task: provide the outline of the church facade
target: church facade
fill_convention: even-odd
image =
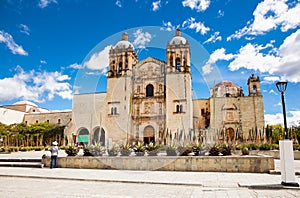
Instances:
[[[114,143],[124,143],[128,141],[142,141],[146,144],[152,142],[162,142],[166,138],[180,141],[186,139],[193,140],[204,131],[214,136],[214,142],[222,138],[227,141],[235,141],[239,139],[247,139],[252,130],[259,130],[263,132],[264,124],[262,96],[260,92],[260,82],[258,77],[250,76],[248,83],[249,95],[245,97],[241,88],[228,81],[223,81],[211,89],[210,98],[203,100],[194,100],[192,95],[190,59],[191,54],[188,40],[183,37],[178,28],[174,37],[167,43],[166,52],[166,62],[152,57],[139,61],[137,54],[132,45],[128,40],[128,35],[123,32],[122,39],[109,51],[109,67],[107,77],[107,88],[106,93],[75,94],[73,98],[72,121],[66,128],[66,137],[70,142],[99,143],[103,145],[110,145]]]

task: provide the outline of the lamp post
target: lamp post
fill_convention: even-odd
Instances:
[[[280,140],[279,142],[280,152],[280,161],[281,177],[282,181],[281,184],[287,186],[299,187],[299,185],[296,181],[294,167],[294,159],[293,144],[291,140],[289,140],[288,135],[287,125],[286,116],[285,102],[284,97],[284,93],[286,90],[287,86],[287,82],[285,81],[281,81],[276,83],[276,86],[278,90],[281,94],[283,112],[284,124],[284,140]]]
[[[288,136],[287,124],[286,117],[286,111],[285,106],[284,93],[286,90],[287,86],[287,82],[285,81],[281,81],[276,83],[276,86],[278,90],[281,94],[282,104],[283,111],[284,125],[284,139],[289,139]]]

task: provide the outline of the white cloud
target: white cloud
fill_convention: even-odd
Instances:
[[[88,68],[92,70],[101,70],[106,68],[109,64],[109,52],[112,46],[110,45],[108,46],[106,46],[103,50],[98,52],[98,53],[93,54],[88,61],[86,61],[83,65]]]
[[[183,0],[182,3],[183,6],[185,7],[189,7],[193,10],[194,9],[198,12],[204,11],[208,8],[210,4],[210,0]]]
[[[283,125],[283,115],[282,113],[279,113],[275,114],[265,114],[265,125],[274,125],[279,124]],[[300,119],[300,111],[289,111],[287,115],[287,123],[288,127],[295,126],[297,125],[298,126]],[[288,116],[289,115],[291,116]]]
[[[274,89],[272,89],[267,93],[277,95],[279,94],[275,92]]]
[[[221,35],[220,37],[220,32],[215,32],[215,33],[211,35],[211,37],[204,42],[204,44],[207,43],[212,43],[210,42],[215,43],[217,41],[221,41],[222,39]]]
[[[1,91],[0,100],[1,102],[5,101],[9,101],[15,99],[29,100],[37,102],[44,102],[46,97],[49,100],[53,99],[55,95],[59,96],[64,99],[72,99],[72,93],[71,86],[67,81],[71,79],[68,75],[64,75],[59,72],[45,72],[47,71],[39,72],[34,71],[36,70],[32,70],[26,73],[19,65],[17,68],[17,73],[12,77],[8,78],[0,79],[0,93]]]
[[[42,64],[46,64],[48,63],[44,60],[40,60],[40,63]]]
[[[68,68],[76,69],[80,69],[84,68],[84,66],[77,63],[76,63],[69,65]]]
[[[235,58],[228,66],[231,71],[235,71],[241,68],[245,68],[251,70],[258,70],[261,72],[269,72],[267,73],[272,74],[275,72],[279,65],[280,58],[276,56],[275,55],[262,53],[261,51],[269,47],[270,44],[269,44],[265,46],[259,45],[255,45],[248,43],[240,49],[238,54],[235,55]]]
[[[121,8],[122,6],[122,4],[120,0],[117,0],[115,4],[119,7]]]
[[[183,22],[182,27],[184,28],[186,27],[190,29],[195,29],[197,33],[199,32],[203,35],[207,33],[210,29],[209,27],[205,27],[205,25],[204,24],[200,22],[196,22],[195,20],[196,19],[192,17],[188,19]]]
[[[135,30],[137,31],[133,33],[135,40],[133,41],[133,45],[138,48],[143,49],[144,49],[146,44],[150,42],[152,38],[151,34],[148,32],[143,32],[142,29],[137,29],[139,30]]]
[[[267,76],[265,77],[264,77],[262,82],[260,83],[273,84],[275,82],[280,80],[281,79],[277,76]]]
[[[38,4],[38,5],[40,8],[44,8],[48,6],[49,6],[49,4],[53,3],[57,4],[57,1],[55,0],[40,0]]]
[[[224,15],[224,11],[220,10],[218,10],[218,18],[225,16]]]
[[[24,24],[20,24],[19,29],[20,27],[20,32],[26,34],[26,35],[30,35],[30,30],[28,26]]]
[[[280,64],[275,73],[278,75],[283,76],[283,80],[287,80],[291,82],[300,82],[300,69],[299,65],[300,61],[300,50],[299,52],[300,46],[300,29],[297,30],[297,31],[286,38],[281,46],[279,47],[278,51],[280,58],[281,56]]]
[[[160,0],[152,2],[152,8],[153,6],[152,11],[156,11],[159,10],[160,6],[161,8],[161,3],[160,5],[161,1]]]
[[[239,52],[235,54],[232,62],[230,62],[228,66],[231,71],[235,71],[244,68],[249,70],[253,70],[258,71],[264,73],[270,74],[272,76],[264,78],[264,82],[267,83],[274,80],[285,80],[296,83],[300,81],[300,69],[299,65],[300,59],[300,29],[285,38],[285,39],[279,48],[276,48],[273,46],[274,40],[269,43],[265,45],[261,45],[253,44],[249,43],[244,46],[240,48]]]
[[[216,50],[211,54],[209,59],[202,68],[202,71],[204,75],[210,74],[213,69],[213,65],[219,60],[226,60],[228,61],[234,58],[234,55],[232,54],[227,54],[226,55],[224,47]]]
[[[259,3],[253,13],[254,18],[251,24],[250,20],[246,26],[236,32],[228,37],[227,40],[238,39],[245,35],[260,35],[280,27],[281,31],[285,32],[291,29],[294,29],[300,25],[300,2],[298,1],[293,7],[289,6],[289,2],[286,0],[264,0],[263,2]]]
[[[163,27],[160,28],[160,30],[170,31],[174,31],[176,28],[174,25],[173,26],[171,22],[163,22]]]
[[[0,30],[0,43],[2,43],[2,42],[6,44],[6,46],[10,49],[13,54],[16,54],[23,55],[27,56],[28,54],[23,48],[23,47],[15,43],[15,42],[12,36],[9,34],[5,32]]]

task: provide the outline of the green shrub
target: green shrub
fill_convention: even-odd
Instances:
[[[259,150],[271,150],[272,149],[272,145],[270,144],[262,144],[259,146]]]
[[[258,150],[259,149],[259,145],[253,143],[249,143],[251,144],[247,144],[249,145],[247,146],[249,150]]]
[[[279,144],[272,144],[272,150],[279,150]]]
[[[293,144],[293,150],[300,150],[300,145],[298,144]]]

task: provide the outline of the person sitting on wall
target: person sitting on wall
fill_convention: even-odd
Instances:
[[[49,149],[50,153],[51,151],[51,157],[50,166],[51,170],[53,168],[58,168],[58,146],[57,146],[58,144],[55,140],[53,143],[52,141],[52,145]]]

